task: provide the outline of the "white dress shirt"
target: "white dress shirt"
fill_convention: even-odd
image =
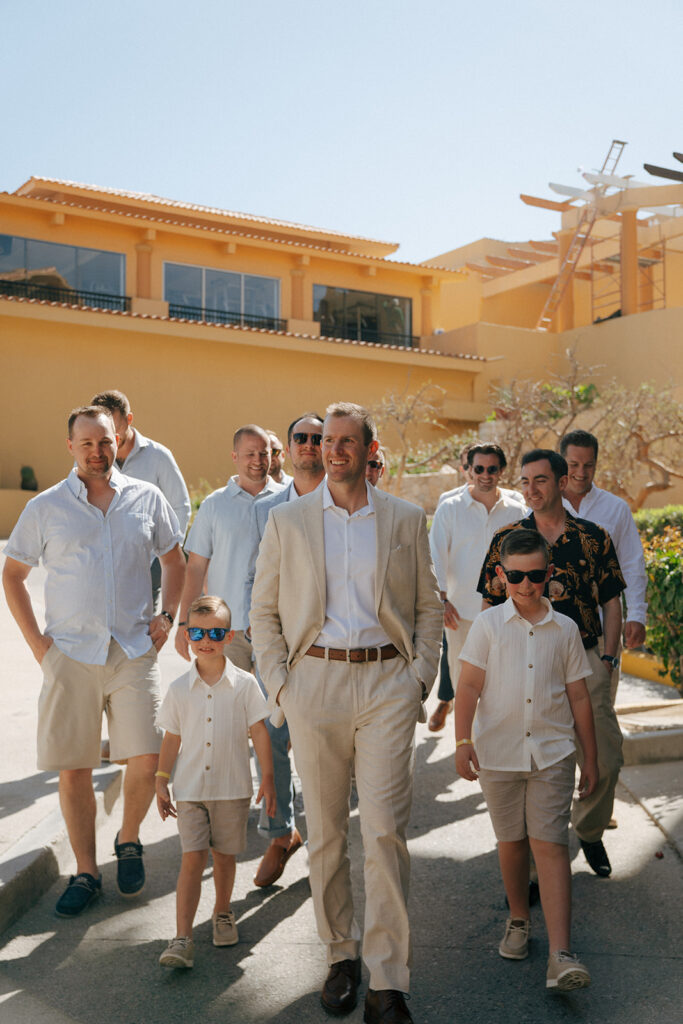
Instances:
[[[345,649],[382,646],[391,642],[379,623],[375,605],[376,549],[375,512],[371,485],[366,484],[368,504],[351,515],[344,509],[335,505],[325,479],[323,486],[323,517],[326,581],[326,618],[321,632],[315,642],[320,646]]]
[[[134,445],[121,466],[121,472],[131,477],[155,484],[161,491],[175,512],[181,529],[184,535],[190,519],[191,506],[187,487],[173,455],[169,449],[159,443],[145,437],[137,430],[134,430]]]
[[[42,561],[47,573],[45,588],[46,632],[64,654],[81,663],[105,665],[112,635],[130,659],[147,653],[152,646],[148,629],[153,613],[150,562],[169,551],[183,539],[174,511],[156,486],[123,475],[113,466],[110,483],[115,493],[106,513],[88,502],[87,491],[74,468],[67,478],[29,501],[10,537],[4,554],[32,567]]]
[[[464,483],[456,488],[443,492],[439,497],[437,504],[437,508],[444,502],[451,498],[463,493],[469,487],[469,483]],[[524,499],[522,494],[518,490],[504,488],[500,487],[499,491],[504,494],[512,497],[524,504]]]
[[[430,533],[430,544],[435,570],[440,587],[464,620],[473,620],[481,609],[481,598],[476,589],[482,567],[493,535],[499,528],[522,519],[526,512],[526,506],[509,492],[499,488],[499,496],[490,513],[482,502],[473,499],[468,485],[459,494],[443,503],[436,511]]]
[[[518,614],[511,597],[505,603],[488,609],[478,615],[472,626],[459,659],[483,669],[487,672],[475,715],[473,740],[481,768],[505,771],[530,771],[532,757],[539,770],[556,763],[575,751],[574,721],[564,685],[592,674],[576,624],[568,617],[554,611],[549,601],[542,598],[547,611],[544,619],[534,625]]]
[[[607,530],[613,542],[627,589],[624,594],[627,608],[626,620],[645,624],[647,611],[647,577],[641,539],[629,506],[623,499],[592,484],[590,491],[581,499],[578,511],[567,498],[563,498],[564,507],[574,515],[593,522]]]
[[[237,477],[232,477],[226,487],[216,490],[202,502],[190,530],[184,549],[210,560],[208,570],[208,593],[220,596],[230,606],[233,630],[245,630],[248,626],[245,587],[249,570],[255,558],[254,543],[257,544],[253,527],[253,504],[283,489],[268,477],[263,489],[256,495],[251,495],[237,484]]]
[[[210,686],[203,681],[194,662],[189,670],[171,684],[158,714],[158,726],[181,737],[181,745],[173,776],[173,791],[176,800],[204,801],[251,797],[253,792],[247,729],[268,715],[266,702],[253,675],[238,668],[226,659],[224,674],[218,682]]]

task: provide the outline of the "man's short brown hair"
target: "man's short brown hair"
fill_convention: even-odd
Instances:
[[[112,412],[117,412],[127,418],[131,411],[129,401],[126,395],[122,392],[115,389],[99,392],[92,399],[91,405],[105,408]]]
[[[357,404],[345,402],[338,402],[330,405],[326,410],[325,416],[338,418],[345,417],[349,417],[353,419],[361,425],[364,444],[367,446],[378,437],[377,428],[374,420],[368,410]]]
[[[113,433],[117,433],[115,427],[111,411],[106,407],[102,406],[90,405],[88,406],[83,406],[73,409],[68,418],[68,436],[71,440],[73,436],[73,427],[76,420],[79,416],[82,416],[94,419],[100,416],[105,416],[110,420]]]

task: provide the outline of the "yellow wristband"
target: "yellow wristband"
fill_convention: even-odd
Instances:
[[[469,739],[461,739],[457,741],[455,745],[456,749],[464,745],[473,745],[472,740],[468,738]]]
[[[155,777],[159,777],[164,778],[170,780],[171,774],[163,771],[159,770],[155,772]]]

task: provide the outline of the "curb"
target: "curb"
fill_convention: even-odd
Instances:
[[[0,860],[0,934],[39,900],[42,896],[62,874],[66,873],[74,860],[61,811],[57,806],[6,851]],[[112,813],[121,792],[123,772],[117,765],[95,770],[93,774],[97,812],[97,825]]]

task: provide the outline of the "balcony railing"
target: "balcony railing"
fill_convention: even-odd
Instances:
[[[124,311],[130,311],[131,302],[128,296],[49,286],[25,281],[10,281],[0,279],[0,295],[11,296],[16,296],[46,301],[97,308]]]
[[[334,338],[342,338],[348,340],[361,341],[371,344],[379,344],[410,348],[419,348],[419,337],[403,333],[395,333],[366,328],[334,326],[321,322],[320,328],[322,336]]]
[[[169,303],[169,317],[194,320],[200,322],[236,325],[268,330],[285,331],[287,326],[285,320],[277,318],[209,309],[200,307]]]

